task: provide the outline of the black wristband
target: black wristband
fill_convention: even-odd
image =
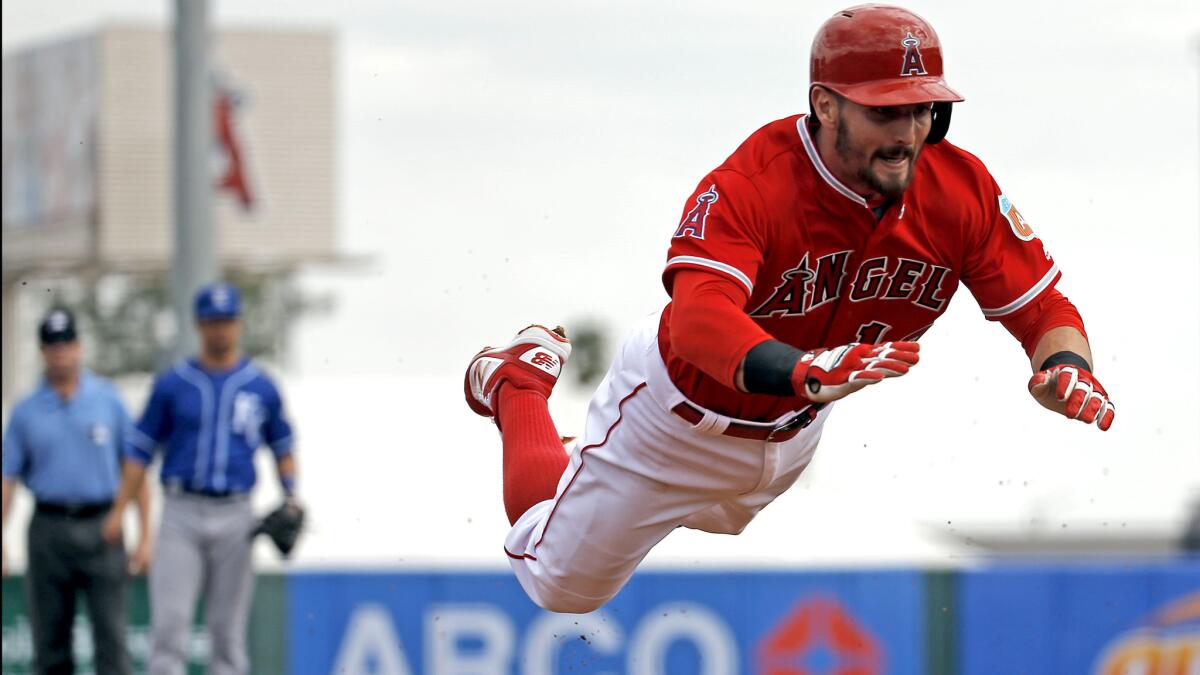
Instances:
[[[796,394],[791,379],[792,374],[803,352],[782,342],[775,340],[769,340],[754,347],[747,354],[743,363],[743,382],[748,392],[781,396],[792,396]]]
[[[1058,365],[1075,365],[1091,373],[1092,367],[1085,358],[1078,354],[1070,351],[1060,351],[1049,356],[1042,364],[1038,371],[1043,371]]]

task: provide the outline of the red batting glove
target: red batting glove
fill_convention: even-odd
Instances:
[[[919,359],[919,344],[915,342],[888,342],[880,344],[853,343],[827,350],[821,349],[804,354],[793,371],[791,379],[795,392],[813,402],[824,403],[838,400],[867,386],[888,378],[904,375]]]
[[[1115,416],[1115,408],[1100,382],[1089,372],[1072,365],[1060,365],[1035,373],[1028,383],[1029,392],[1045,407],[1073,419],[1088,423],[1094,423],[1103,431],[1109,430]]]

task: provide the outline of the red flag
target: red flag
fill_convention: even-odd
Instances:
[[[234,127],[235,102],[231,92],[223,88],[218,88],[215,97],[215,132],[218,148],[226,158],[224,174],[217,181],[217,189],[231,190],[245,210],[250,210],[253,205],[253,198],[246,175],[238,137]]]

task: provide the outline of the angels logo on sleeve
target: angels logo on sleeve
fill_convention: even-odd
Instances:
[[[696,197],[696,204],[684,217],[673,236],[677,238],[686,236],[704,240],[705,223],[712,205],[719,197],[715,183]]]

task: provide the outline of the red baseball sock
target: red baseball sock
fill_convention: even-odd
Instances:
[[[509,386],[505,382],[496,393],[499,399],[498,412],[503,444],[503,495],[505,507],[510,523],[514,523],[534,504],[554,498],[560,477],[568,464],[568,456],[549,413],[546,397],[536,391]]]

